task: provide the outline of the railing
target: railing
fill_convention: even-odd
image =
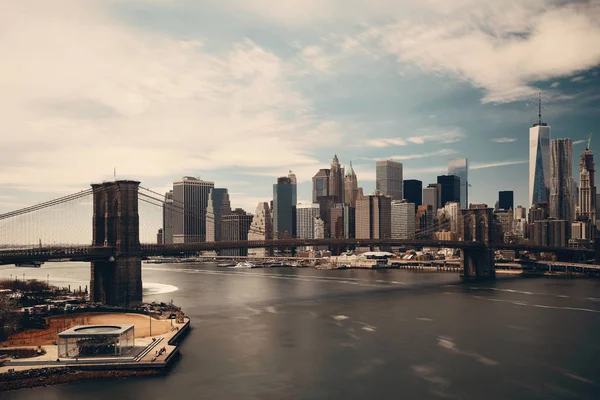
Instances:
[[[90,261],[107,259],[115,254],[115,249],[110,247],[75,246],[71,247],[60,247],[40,247],[25,249],[9,249],[0,251],[0,264],[9,264],[17,262],[38,261],[46,261],[58,259],[68,259],[74,261],[80,260],[83,261]]]

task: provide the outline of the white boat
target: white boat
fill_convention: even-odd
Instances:
[[[255,264],[254,266],[252,263],[245,261],[244,262],[240,262],[236,264],[234,268],[255,268]]]

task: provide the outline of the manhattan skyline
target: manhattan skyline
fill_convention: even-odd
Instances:
[[[259,2],[234,2],[230,9],[212,1],[189,3],[82,2],[60,1],[61,6],[22,2],[7,5],[0,19],[7,32],[28,32],[0,37],[8,61],[0,65],[0,82],[6,88],[0,102],[6,116],[0,127],[5,156],[0,162],[0,213],[89,187],[90,182],[113,178],[113,167],[119,178],[135,178],[159,192],[166,192],[174,180],[193,175],[229,189],[232,205],[252,212],[258,202],[270,200],[274,181],[292,170],[298,178],[298,200],[310,200],[312,176],[321,168],[328,168],[335,153],[346,168],[351,159],[361,187],[369,194],[375,187],[375,161],[392,159],[403,163],[404,179],[421,179],[424,187],[446,172],[448,158],[469,159],[469,202],[493,205],[499,190],[514,190],[516,205],[528,206],[528,130],[537,120],[537,92],[542,89],[543,119],[552,127],[552,138],[573,138],[573,171],[578,171],[578,161],[589,132],[598,133],[600,98],[600,49],[592,44],[600,42],[599,6],[595,4],[558,5],[546,0],[528,4],[508,0],[489,5],[469,0],[453,6],[430,2],[390,2],[360,7],[360,19],[338,3],[286,2],[265,12]],[[486,30],[469,24],[476,11],[488,15]],[[440,28],[431,38],[423,34],[421,27],[434,23]],[[401,39],[408,34],[415,40],[414,46]],[[599,153],[598,141],[592,140],[592,152]],[[218,14],[220,26],[209,22]],[[531,60],[544,54],[543,64]]]

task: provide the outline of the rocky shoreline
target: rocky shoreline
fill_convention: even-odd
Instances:
[[[78,370],[66,367],[58,367],[54,368],[45,368],[33,369],[8,373],[0,374],[0,392],[36,387],[68,383],[88,379],[116,379],[132,377],[157,376],[165,373],[167,371],[154,369],[124,370],[106,370],[86,371]]]

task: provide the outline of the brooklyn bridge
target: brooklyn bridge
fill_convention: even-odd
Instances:
[[[430,240],[431,232],[423,230],[417,231],[415,240],[388,239],[310,239],[292,238],[234,241],[203,242],[174,244],[159,244],[140,241],[140,227],[146,223],[140,215],[140,204],[148,209],[163,210],[164,203],[157,193],[140,186],[140,182],[131,180],[118,180],[91,185],[90,189],[0,215],[0,264],[11,264],[27,262],[56,260],[85,261],[91,263],[90,287],[90,301],[113,305],[132,305],[142,301],[142,282],[141,263],[144,258],[155,256],[175,256],[207,251],[246,248],[292,249],[308,246],[325,246],[338,248],[375,247],[408,247],[415,248],[432,247],[461,249],[461,275],[466,278],[483,279],[495,278],[494,250],[526,251],[536,253],[555,253],[559,260],[594,260],[597,265],[600,260],[599,239],[589,248],[550,247],[521,243],[504,243],[494,237],[492,208],[461,210],[460,227],[463,241],[448,241]],[[74,243],[73,233],[82,222],[79,217],[88,214],[74,211],[73,204],[91,209],[91,244]],[[52,241],[40,237],[53,231]],[[182,208],[178,212],[190,213]],[[200,217],[199,213],[194,213],[194,217]]]

